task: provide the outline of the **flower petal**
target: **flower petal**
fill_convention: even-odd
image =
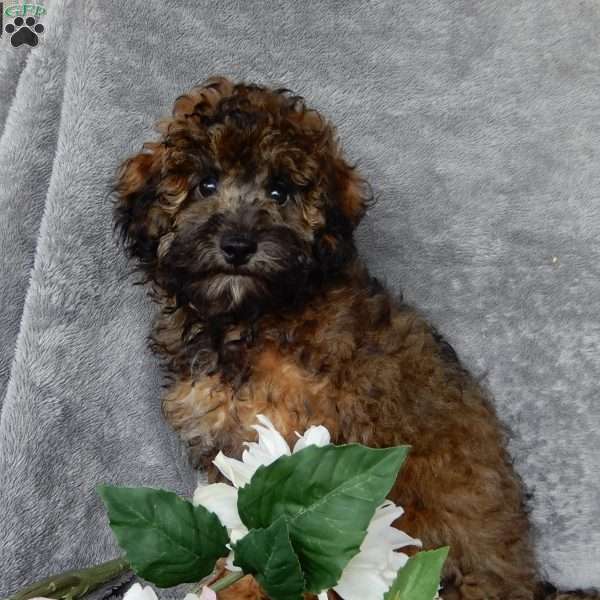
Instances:
[[[282,456],[286,455],[290,455],[290,449],[287,443],[281,434],[277,431],[272,423],[266,416],[260,414],[256,416],[260,424],[252,426],[258,432],[258,442],[245,442],[247,448],[242,455],[243,462],[256,470],[260,466],[267,466]]]
[[[344,600],[381,600],[390,587],[378,571],[369,568],[365,569],[357,568],[349,568],[352,562],[351,560],[334,589]]]
[[[403,512],[402,508],[388,500],[376,509],[358,554],[352,558],[346,566],[338,583],[334,589],[345,600],[380,600],[387,591],[395,579],[398,570],[406,564],[408,555],[394,551],[408,545],[422,546],[420,540],[414,539],[391,525]]]
[[[389,545],[392,549],[397,550],[409,546],[413,546],[422,547],[421,539],[413,538],[404,532],[395,528],[390,528],[390,531],[385,533],[385,543]]]
[[[241,568],[235,565],[234,564],[234,560],[235,558],[233,550],[228,555],[225,562],[226,569],[231,572],[241,572],[242,570]],[[230,544],[228,547],[231,548]]]
[[[225,477],[229,479],[237,489],[248,484],[257,469],[261,466],[269,465],[282,456],[291,454],[289,446],[283,437],[275,428],[271,421],[266,416],[258,414],[257,419],[260,423],[252,427],[258,432],[258,442],[245,442],[246,448],[243,453],[241,461],[226,456],[220,451],[213,462]]]
[[[323,426],[310,426],[301,437],[300,435],[294,447],[293,452],[295,453],[310,445],[314,445],[321,447],[328,445],[331,441],[330,432]]]
[[[229,479],[236,488],[242,487],[249,483],[250,480],[256,469],[239,460],[227,457],[220,451],[213,461],[213,463],[226,478]]]
[[[246,535],[248,534],[248,529],[241,523],[239,527],[233,528],[229,531],[229,535],[231,543],[236,543],[240,540]]]
[[[195,490],[192,502],[195,506],[201,505],[210,511],[217,515],[222,524],[229,530],[237,529],[244,526],[243,525],[238,512],[237,505],[238,494],[237,489],[229,485],[222,483],[217,483],[208,485],[199,485]]]
[[[409,559],[409,557],[407,554],[400,552],[392,552],[393,556],[388,563],[392,572],[392,579],[395,579],[399,570],[405,566]]]
[[[123,600],[158,600],[156,593],[152,587],[148,586],[142,587],[141,583],[135,583],[130,587],[124,595]]]

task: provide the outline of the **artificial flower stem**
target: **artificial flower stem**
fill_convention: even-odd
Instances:
[[[130,565],[123,556],[85,569],[73,570],[49,577],[24,588],[13,595],[7,600],[26,600],[37,597],[71,600],[76,600],[95,590],[120,575],[130,570]]]
[[[234,572],[220,579],[213,584],[209,586],[213,591],[217,592],[222,590],[228,587],[236,582],[246,575],[241,571],[239,572]]]

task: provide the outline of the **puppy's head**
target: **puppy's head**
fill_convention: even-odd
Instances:
[[[354,254],[352,233],[365,211],[368,196],[366,184],[342,156],[332,127],[317,112],[307,109],[302,99],[282,90],[271,90],[253,85],[235,84],[223,78],[214,78],[176,100],[171,117],[159,122],[160,141],[145,144],[142,151],[122,164],[116,187],[115,221],[122,233],[129,252],[149,280],[179,304],[188,303],[205,315],[250,311],[291,303],[304,291],[334,276]]]

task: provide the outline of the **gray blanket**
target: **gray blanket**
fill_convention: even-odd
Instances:
[[[371,181],[379,199],[359,230],[359,247],[373,271],[435,321],[471,369],[492,389],[499,414],[512,431],[510,450],[529,491],[539,560],[549,581],[566,588],[600,586],[600,406],[598,400],[600,325],[600,5],[597,0],[472,0],[268,2],[148,1],[48,3],[38,47],[12,47],[7,33],[0,40],[0,404],[0,596],[51,572],[109,559],[118,553],[94,487],[101,482],[163,486],[190,495],[197,480],[178,441],[160,417],[160,370],[145,345],[153,310],[141,287],[135,287],[111,231],[110,185],[117,163],[152,136],[152,126],[181,92],[212,74],[293,88],[335,121],[348,152]]]

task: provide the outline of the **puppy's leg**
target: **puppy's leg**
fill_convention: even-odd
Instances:
[[[444,588],[441,594],[444,600],[533,600],[536,586],[537,574],[529,539],[527,518],[522,509],[519,481],[506,464],[497,465],[495,469],[472,462],[454,466],[440,455],[427,457],[417,456],[408,461],[393,494],[393,499],[401,504],[407,511],[398,524],[400,528],[423,540],[425,549],[449,544],[450,552],[444,573]]]

